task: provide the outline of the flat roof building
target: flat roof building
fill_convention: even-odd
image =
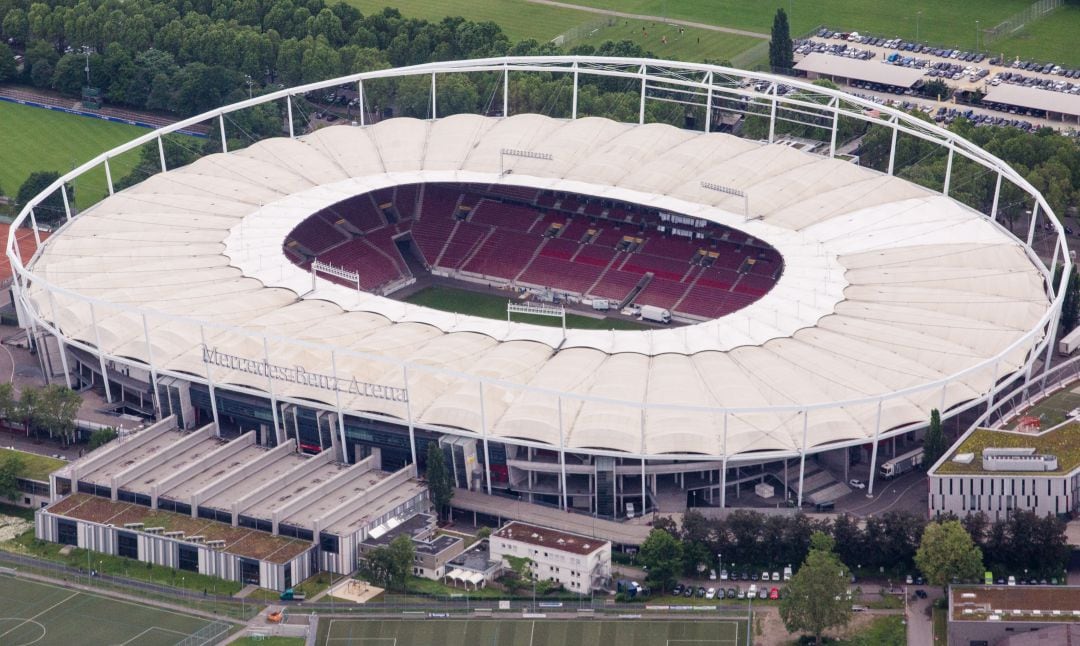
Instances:
[[[1043,111],[1047,112],[1047,118],[1080,122],[1080,95],[1012,84],[1003,83],[997,86],[992,86],[983,99],[983,103],[993,103]]]
[[[275,564],[283,567],[268,574],[268,566],[208,566],[213,574],[281,590],[323,569],[346,575],[355,570],[359,543],[378,526],[396,523],[428,508],[426,486],[416,480],[415,464],[392,473],[382,471],[378,453],[347,466],[335,460],[333,450],[310,456],[300,454],[294,438],[275,447],[257,446],[255,431],[229,441],[219,438],[213,425],[189,432],[179,431],[172,416],[145,430],[109,444],[50,475],[50,505],[39,519],[39,537],[58,542],[75,539],[65,533],[70,523],[96,526],[96,530],[80,530],[78,546],[116,554],[117,540],[105,537],[118,529],[141,536],[150,528],[162,527],[161,536],[176,541],[209,545],[214,549],[226,549],[238,559],[261,560],[240,550],[238,541],[283,541],[310,549],[310,562]],[[173,566],[178,550],[170,547],[162,551],[129,550],[123,555]]]
[[[862,81],[904,88],[910,88],[923,77],[925,70],[882,63],[861,60],[815,52],[810,54],[795,64],[795,69],[806,72],[809,78],[828,78],[845,83],[852,80]]]
[[[1016,646],[1029,643],[1058,644],[1070,643],[1067,638],[1080,628],[1080,586],[950,586],[948,596],[948,644],[964,645],[981,643],[993,646],[1008,644]]]
[[[1040,515],[1071,513],[1080,510],[1080,502],[1075,494],[1080,486],[1080,422],[1071,420],[1040,433],[1032,433],[978,428],[965,433],[929,471],[929,516],[953,513],[961,516],[984,511],[992,521],[1007,516],[1009,512],[1019,509],[1032,511]]]

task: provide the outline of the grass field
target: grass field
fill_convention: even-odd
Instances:
[[[4,608],[0,617],[0,643],[15,645],[44,644],[127,644],[145,646],[160,644],[170,646],[203,629],[207,638],[196,643],[215,643],[230,628],[222,623],[210,628],[211,621],[193,616],[21,579],[3,577],[0,581],[0,604]]]
[[[737,646],[745,635],[746,621],[702,621],[592,620],[540,621],[495,619],[447,620],[421,620],[416,621],[394,620],[334,620],[320,622],[316,644],[322,646],[466,646],[493,644],[501,646],[567,646],[581,644],[632,646]]]
[[[1069,413],[1080,407],[1080,394],[1073,391],[1078,387],[1074,384],[1063,388],[1055,393],[1037,403],[1012,419],[1006,428],[1014,431],[1018,426],[1021,417],[1033,416],[1040,419],[1042,429],[1047,429],[1063,422],[1069,418]]]
[[[444,311],[506,321],[506,306],[511,294],[499,293],[486,294],[438,286],[422,290],[405,299],[406,302]],[[635,322],[618,319],[593,318],[574,314],[567,314],[566,323],[568,328],[611,330],[641,330],[650,328]],[[513,321],[548,326],[561,326],[561,320],[550,317],[541,317],[515,314]]]
[[[0,102],[0,193],[15,197],[20,186],[33,171],[66,172],[101,153],[147,132],[144,128],[4,102]],[[91,205],[107,194],[104,169],[97,168],[80,178],[76,185],[76,202],[81,209]],[[128,154],[109,163],[114,182],[127,175],[137,162],[137,154]]]
[[[23,463],[24,470],[19,476],[31,479],[48,482],[50,473],[64,466],[67,463],[61,460],[38,454],[4,448],[0,448],[0,460],[6,460],[8,455],[16,455]]]
[[[975,48],[977,29],[987,29],[1031,5],[1030,0],[971,0],[895,2],[888,0],[759,0],[751,3],[740,0],[565,0],[566,4],[703,23],[768,34],[777,8],[788,10],[793,35],[800,35],[820,25],[891,37],[899,37],[966,49]],[[600,24],[606,24],[603,15],[568,8],[543,6],[526,0],[489,0],[480,4],[465,0],[400,0],[394,4],[405,16],[437,20],[448,15],[458,15],[474,20],[494,20],[514,40],[532,38],[544,42],[582,27],[586,33]],[[619,18],[615,27],[605,27],[583,42],[628,38],[645,45],[661,56],[689,60],[733,58],[735,54],[759,42],[753,38],[689,29],[678,44],[670,36],[667,48],[660,44],[661,29],[657,25],[646,42],[640,35],[642,23],[631,20],[628,26]],[[1058,9],[1052,16],[1040,20],[1014,37],[992,46],[994,52],[1080,66],[1080,52],[1070,45],[1080,29],[1080,7]],[[384,0],[349,0],[366,14],[378,11],[388,3]]]

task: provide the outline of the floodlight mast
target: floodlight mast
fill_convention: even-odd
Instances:
[[[509,156],[516,157],[549,161],[553,160],[553,156],[548,153],[539,152],[521,149],[503,148],[500,151],[500,176],[506,175],[505,164],[505,157]]]
[[[749,203],[749,197],[747,193],[741,190],[711,182],[705,181],[701,181],[700,185],[703,188],[723,193],[734,196],[743,198],[744,221],[749,221],[751,218]]]

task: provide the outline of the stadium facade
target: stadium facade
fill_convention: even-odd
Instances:
[[[871,475],[888,447],[911,441],[936,407],[946,418],[984,406],[1026,382],[1053,346],[1063,292],[1052,280],[1057,270],[1071,267],[1063,230],[1041,195],[1005,163],[954,134],[899,111],[798,80],[713,66],[638,59],[543,57],[448,62],[360,74],[269,94],[207,113],[141,137],[74,170],[25,207],[16,223],[37,229],[34,207],[55,191],[62,192],[68,219],[30,259],[8,242],[21,321],[70,384],[92,384],[109,397],[196,429],[209,422],[224,436],[255,430],[260,444],[330,452],[348,465],[377,452],[386,469],[423,464],[428,442],[439,441],[450,458],[458,486],[617,519],[655,508],[659,491],[697,489],[701,499],[725,506],[741,481],[781,480],[800,506],[820,468],[869,459]],[[432,186],[473,186],[549,213],[568,203],[560,228],[580,218],[596,231],[572,241],[589,245],[618,223],[605,216],[617,210],[642,241],[627,254],[664,247],[663,239],[700,245],[685,269],[682,303],[717,262],[736,253],[734,282],[754,274],[753,260],[775,249],[768,285],[718,318],[687,316],[683,326],[641,332],[569,330],[445,313],[407,304],[315,274],[294,230],[318,216],[328,234],[364,240],[366,253],[396,264],[391,251],[427,217],[425,191]],[[365,84],[416,75],[431,79],[430,120],[399,119],[328,127],[301,136],[292,127],[296,96],[348,84],[363,99]],[[233,113],[268,101],[285,103],[290,134],[166,169],[163,135],[209,119],[226,135]],[[414,238],[426,270],[448,278],[560,293],[570,300],[588,300],[602,280],[580,288],[516,280],[506,272],[445,265],[452,239],[476,213],[454,206],[445,245],[432,256]],[[475,72],[502,78],[502,114],[438,116],[438,79]],[[562,75],[573,86],[567,118],[511,113],[510,86],[518,74]],[[640,87],[639,121],[631,124],[578,114],[578,86],[601,78]],[[839,159],[836,139],[843,123],[868,122],[893,133],[887,173],[876,172]],[[943,187],[926,188],[893,175],[898,140],[930,141],[948,161]],[[159,147],[163,172],[115,194],[109,160],[145,145]],[[983,213],[950,197],[953,168],[962,165],[997,178],[991,206]],[[110,196],[75,214],[65,183],[104,165]],[[646,122],[649,101],[682,102],[699,130]],[[325,215],[369,194],[379,235]],[[823,136],[817,153],[784,145],[776,133],[787,122],[816,127]],[[1034,211],[1018,236],[997,221],[1006,194]],[[760,142],[715,130],[738,119],[766,122],[769,135]],[[524,253],[538,259],[551,234],[549,226]],[[822,476],[824,500],[845,487]],[[476,241],[469,258],[488,252]]]

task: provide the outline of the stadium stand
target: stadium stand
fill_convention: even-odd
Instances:
[[[326,209],[298,225],[286,240],[283,252],[294,263],[305,267],[315,258],[360,273],[362,289],[373,290],[411,275],[396,242],[407,234],[425,266],[452,272],[460,271],[490,280],[551,289],[564,293],[610,299],[622,304],[634,293],[633,303],[662,307],[691,318],[714,318],[742,308],[769,292],[782,272],[783,261],[776,251],[739,232],[716,225],[696,229],[697,238],[673,235],[659,214],[632,205],[606,204],[599,200],[518,187],[459,184],[404,185],[353,197]]]

